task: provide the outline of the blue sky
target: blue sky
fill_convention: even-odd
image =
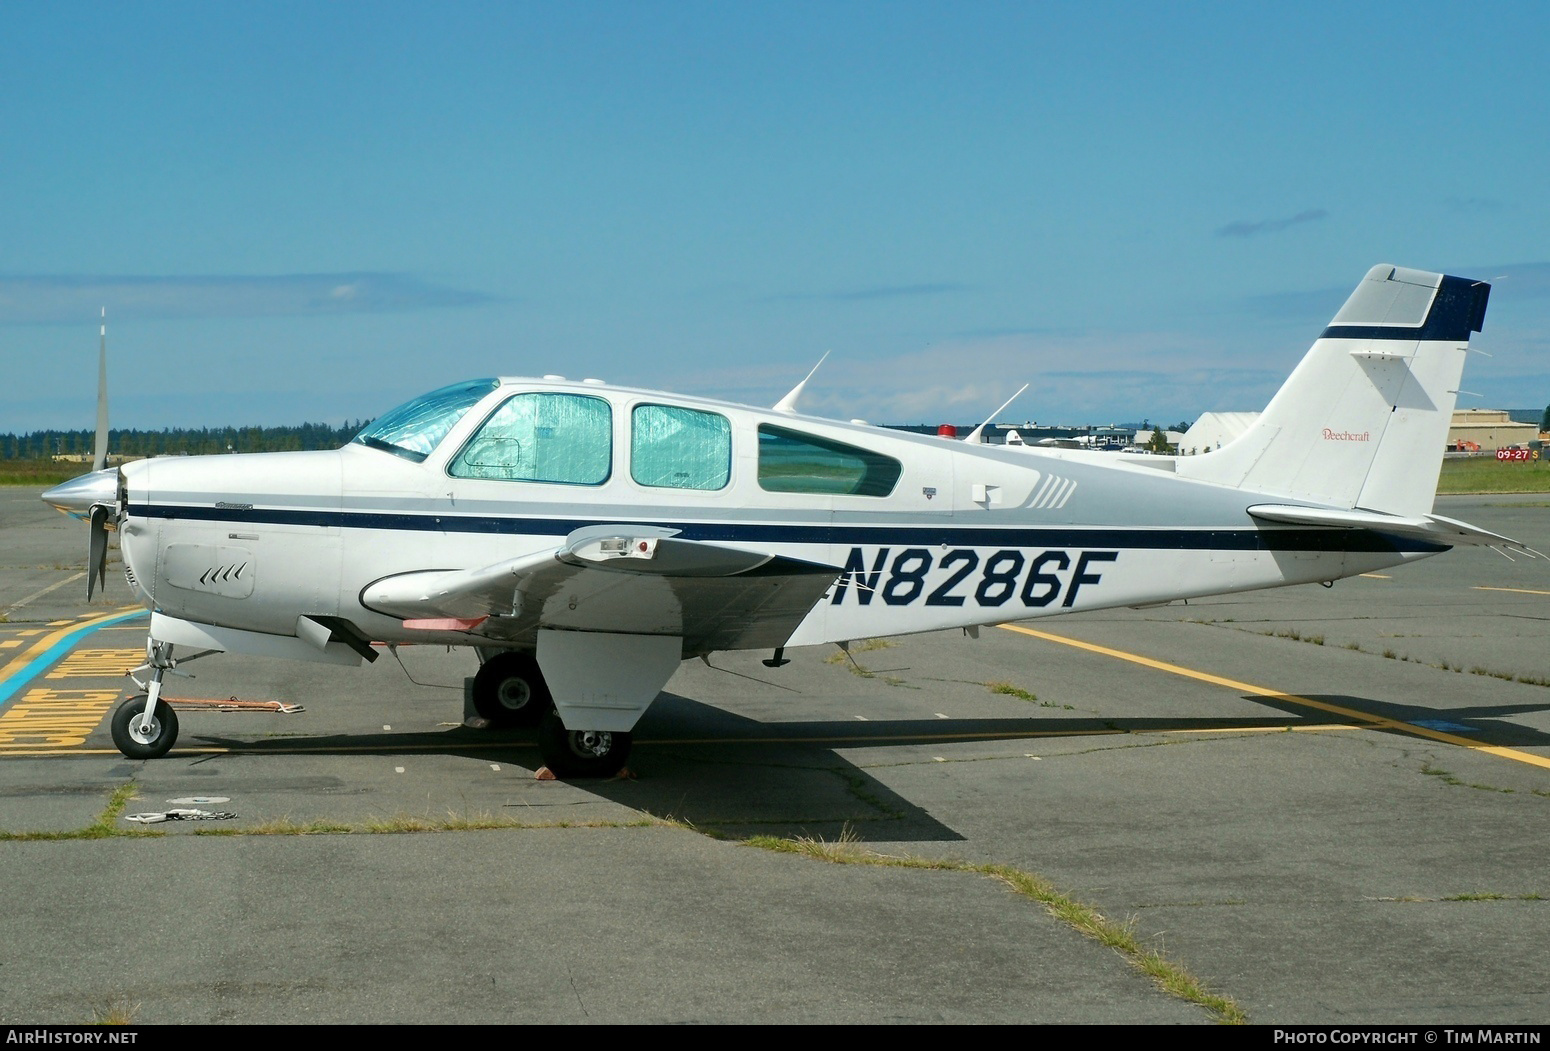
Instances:
[[[419,392],[470,376],[560,374],[771,404],[831,350],[803,399],[804,411],[892,423],[976,419],[1031,382],[1006,417],[1052,423],[1191,419],[1202,411],[1260,409],[1367,268],[1380,261],[1494,281],[1491,310],[1465,377],[1466,407],[1528,407],[1550,403],[1550,76],[1543,71],[1550,7],[1542,4],[662,3],[54,3],[0,4],[0,431],[91,426],[99,307],[108,306],[114,425],[147,427],[300,423],[372,416]]]

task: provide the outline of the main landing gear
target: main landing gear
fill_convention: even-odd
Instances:
[[[127,757],[133,759],[154,759],[166,754],[173,747],[178,735],[178,720],[171,706],[159,698],[165,672],[175,667],[171,644],[150,641],[147,648],[148,664],[152,673],[148,683],[143,683],[146,693],[133,695],[120,704],[111,720],[111,733],[114,744]]]
[[[632,735],[627,732],[619,732],[566,729],[557,712],[549,711],[538,725],[538,745],[545,764],[558,777],[610,777],[622,771],[631,749]]]
[[[533,652],[501,651],[484,660],[473,680],[472,697],[475,710],[494,727],[538,727],[537,740],[543,764],[558,777],[610,777],[622,770],[631,748],[631,734],[622,731],[568,730],[556,710],[553,698]]]
[[[479,715],[496,727],[536,726],[555,705],[533,653],[506,651],[495,654],[483,662],[473,680],[473,704]]]

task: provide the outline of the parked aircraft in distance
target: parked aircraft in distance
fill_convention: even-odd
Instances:
[[[1368,273],[1252,427],[1224,448],[1194,457],[1122,457],[1080,450],[953,441],[797,414],[799,387],[772,410],[551,376],[463,381],[386,412],[340,450],[144,460],[84,476],[43,494],[46,501],[92,522],[90,574],[101,576],[107,528],[118,529],[129,588],[151,611],[147,693],[126,700],[112,719],[114,742],[131,758],[159,757],[177,738],[177,715],[158,694],[177,652],[220,650],[347,664],[376,659],[374,644],[430,643],[472,647],[480,661],[473,692],[478,711],[499,723],[536,723],[544,762],[561,776],[612,775],[624,764],[634,726],[683,660],[720,650],[767,649],[778,667],[785,648],[960,627],[1343,578],[1434,555],[1460,543],[1522,548],[1510,539],[1430,513],[1469,334],[1482,328],[1489,284],[1381,264]]]

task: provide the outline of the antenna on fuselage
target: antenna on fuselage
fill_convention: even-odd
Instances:
[[[983,422],[967,435],[963,440],[967,443],[973,444],[982,442],[984,428],[988,425],[1015,400],[1025,392],[1030,384],[1026,383],[1021,388],[997,409]]]
[[[827,358],[830,352],[826,351],[820,360],[796,386],[773,406],[774,411],[790,414],[795,414],[798,401],[807,383]]]

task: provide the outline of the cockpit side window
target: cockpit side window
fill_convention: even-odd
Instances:
[[[631,430],[631,477],[641,486],[704,490],[720,490],[729,483],[731,463],[731,437],[729,419],[717,413],[672,406],[646,404],[636,406],[632,413]]]
[[[482,379],[448,386],[426,394],[394,409],[375,420],[352,439],[353,443],[388,452],[415,462],[423,462],[469,409],[499,385],[496,379]]]
[[[481,426],[448,466],[449,473],[456,477],[585,485],[600,485],[611,475],[612,439],[611,405],[602,398],[561,393],[524,393],[506,400]]]
[[[870,496],[888,496],[893,490],[903,470],[900,462],[890,457],[851,445],[762,423],[759,427],[758,478],[760,487],[771,492]]]

